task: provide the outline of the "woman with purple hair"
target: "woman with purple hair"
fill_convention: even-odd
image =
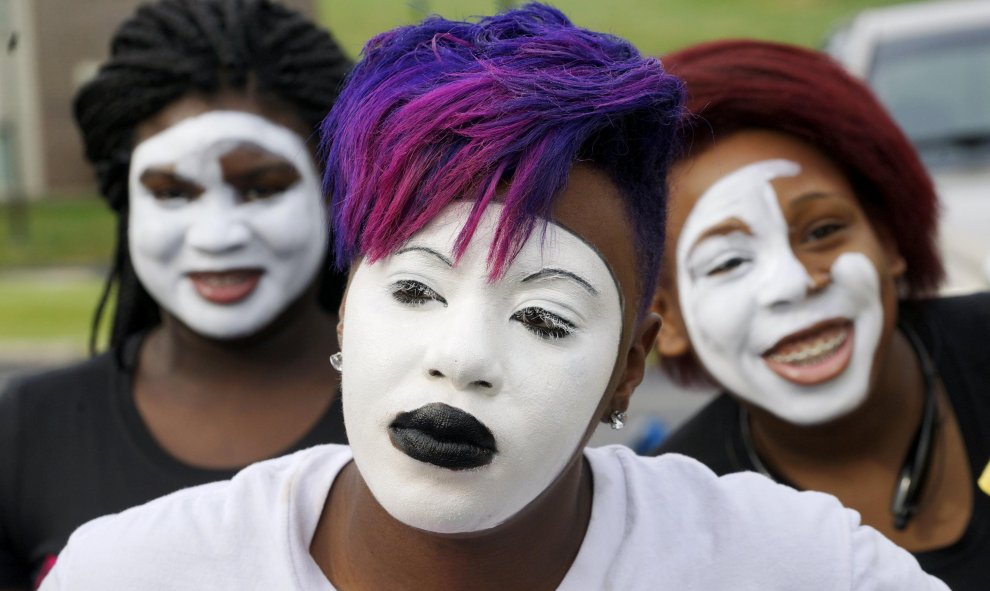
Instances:
[[[576,28],[556,9],[534,4],[471,24],[434,18],[374,38],[323,126],[324,187],[332,197],[337,260],[353,262],[338,329],[342,349],[331,361],[342,374],[344,415],[351,447],[324,445],[248,468],[229,482],[190,489],[124,513],[92,522],[76,532],[45,589],[719,589],[945,589],[911,558],[825,495],[792,491],[753,474],[719,479],[701,465],[681,457],[639,458],[623,447],[583,449],[598,422],[621,428],[630,395],[643,376],[645,357],[660,327],[659,317],[647,310],[662,253],[666,171],[681,110],[682,84],[621,39]]]

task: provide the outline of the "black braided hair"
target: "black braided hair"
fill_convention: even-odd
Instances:
[[[162,0],[142,5],[130,19],[123,23],[111,40],[111,54],[94,79],[82,87],[74,99],[74,114],[82,133],[86,156],[95,168],[101,193],[118,217],[116,246],[111,269],[93,320],[90,341],[91,352],[95,352],[98,329],[113,293],[116,299],[109,346],[118,350],[127,337],[159,323],[159,308],[137,279],[128,252],[127,226],[128,210],[128,176],[135,126],[191,92],[211,95],[225,89],[246,90],[248,85],[262,97],[292,109],[304,124],[315,130],[335,100],[351,64],[331,35],[298,13],[272,0]],[[327,259],[320,279],[319,302],[326,310],[337,311],[345,280]]]

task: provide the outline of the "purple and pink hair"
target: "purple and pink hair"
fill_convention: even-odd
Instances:
[[[321,130],[321,151],[326,163],[324,189],[332,198],[336,261],[345,263],[360,255],[374,261],[392,253],[454,200],[474,200],[472,213],[457,239],[455,255],[463,254],[486,206],[497,197],[504,206],[488,258],[493,277],[501,273],[539,223],[550,220],[554,198],[564,189],[570,168],[579,160],[606,172],[619,189],[626,204],[641,273],[641,311],[646,309],[658,275],[664,237],[666,174],[674,150],[683,92],[681,82],[665,73],[657,59],[642,57],[632,45],[620,38],[575,27],[561,12],[545,5],[533,4],[472,23],[430,17],[420,24],[391,30],[370,40]]]
[[[934,290],[945,276],[936,244],[938,201],[931,181],[910,142],[865,84],[849,75],[840,65],[823,53],[784,44],[749,40],[731,40],[700,44],[662,57],[667,69],[687,84],[687,110],[682,136],[684,151],[676,157],[688,158],[734,132],[747,129],[768,129],[793,136],[817,148],[845,173],[876,231],[889,233],[906,262],[905,280],[908,297],[922,296]],[[664,359],[664,366],[681,382],[699,381],[700,365],[692,354],[675,359]],[[671,274],[665,272],[660,281],[673,281]]]

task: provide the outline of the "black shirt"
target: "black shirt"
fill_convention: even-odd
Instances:
[[[137,338],[127,345],[124,368],[108,352],[81,363],[21,380],[0,394],[0,587],[30,587],[37,584],[39,573],[46,573],[76,527],[98,516],[114,513],[186,487],[229,478],[238,471],[197,468],[181,462],[159,446],[140,417],[133,398],[131,370],[139,344]],[[340,395],[310,432],[284,453],[327,442],[346,443]]]
[[[983,293],[967,296],[901,303],[899,317],[914,329],[931,356],[957,418],[966,449],[973,478],[974,501],[972,518],[961,539],[946,548],[913,553],[925,571],[940,578],[954,591],[990,591],[990,495],[979,489],[976,482],[990,459],[990,294]],[[740,432],[740,406],[727,394],[723,393],[684,425],[656,450],[654,454],[673,452],[696,458],[720,475],[740,471],[755,471],[756,467],[750,462]]]

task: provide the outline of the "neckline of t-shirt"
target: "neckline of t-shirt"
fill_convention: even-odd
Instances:
[[[972,515],[960,539],[944,547],[912,552],[919,561],[924,560],[927,568],[941,568],[969,558],[972,553],[982,548],[990,533],[990,498],[981,492],[976,483],[979,474],[973,474],[972,483],[974,494]],[[928,321],[928,315],[916,305],[922,301],[901,307],[898,311],[906,317],[918,334],[933,360],[950,402],[955,410],[959,408],[957,398],[960,394],[961,388],[956,372],[946,371],[943,365],[947,358],[940,354],[942,344],[937,333]],[[733,398],[735,405],[730,427],[726,432],[731,442],[727,447],[733,457],[731,461],[742,470],[757,471],[747,457],[738,418],[741,407]],[[973,423],[976,417],[960,416],[957,410],[956,414],[962,436],[965,444],[978,436],[978,429]],[[972,449],[966,444],[967,460],[972,467],[977,459]],[[788,483],[784,483],[796,490],[805,490]]]
[[[573,562],[559,585],[559,590],[596,588],[596,583],[604,584],[605,572],[601,566],[611,564],[611,560],[603,560],[601,548],[619,548],[626,521],[626,496],[620,487],[624,486],[624,480],[616,479],[605,458],[615,452],[610,449],[619,446],[606,446],[602,448],[584,448],[584,458],[589,462],[591,476],[593,480],[593,494],[590,518],[582,542]]]
[[[293,490],[289,492],[289,502],[284,505],[286,511],[280,516],[286,526],[281,529],[285,532],[285,543],[290,556],[291,572],[297,589],[317,590],[321,587],[327,591],[336,591],[336,587],[329,581],[309,551],[313,538],[332,486],[344,467],[353,461],[353,454],[349,445],[325,444],[299,453],[307,454],[303,462],[296,469],[299,477],[294,479]],[[327,463],[326,453],[334,454]],[[320,467],[311,467],[312,463],[320,463]],[[302,519],[296,520],[294,515],[300,515]]]
[[[951,404],[958,423],[971,473],[971,487],[974,495],[970,520],[960,538],[947,546],[912,553],[919,561],[924,560],[927,568],[941,568],[969,558],[984,548],[990,535],[990,498],[979,489],[977,482],[979,471],[975,468],[981,461],[969,443],[980,440],[979,427],[976,423],[975,413],[959,413],[959,398],[968,387],[959,379],[958,372],[947,370],[944,365],[951,362],[952,355],[943,354],[943,343],[939,337],[940,333],[931,324],[929,315],[920,310],[909,308],[910,320],[929,351],[944,387],[945,393]]]
[[[128,336],[122,346],[121,357],[124,364],[114,375],[113,387],[117,420],[140,454],[150,463],[170,476],[185,479],[179,486],[204,482],[229,479],[250,464],[229,468],[211,468],[190,464],[174,456],[161,446],[153,436],[138,409],[134,398],[133,375],[137,365],[137,357],[148,331]],[[323,416],[303,436],[286,448],[266,459],[281,457],[307,447],[320,443],[315,433],[324,427],[330,413],[340,412],[340,391],[328,407]]]

